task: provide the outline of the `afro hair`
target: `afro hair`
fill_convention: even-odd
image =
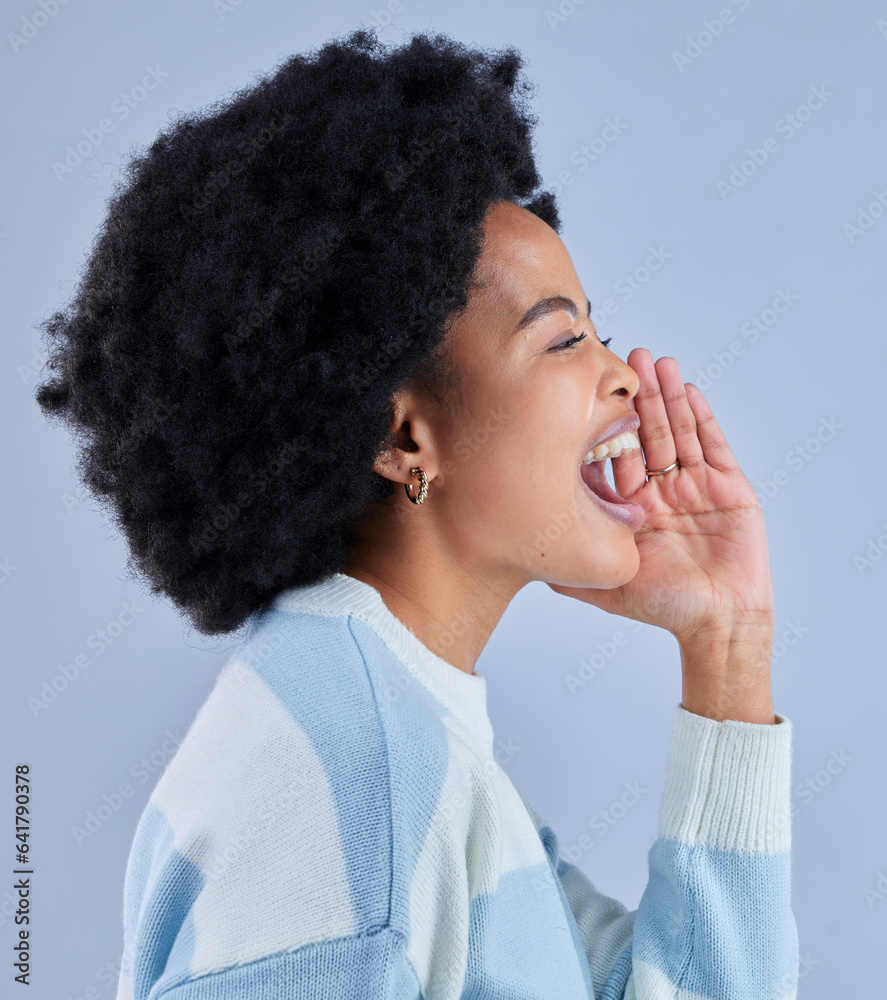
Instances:
[[[389,444],[394,395],[406,385],[423,388],[445,402],[457,387],[443,341],[451,320],[466,308],[488,208],[502,198],[518,203],[561,231],[555,198],[539,188],[527,99],[533,88],[522,76],[523,59],[513,47],[488,53],[439,34],[418,33],[398,47],[386,50],[373,31],[359,29],[306,54],[291,55],[252,85],[196,113],[180,114],[125,163],[71,301],[39,324],[47,347],[49,373],[34,395],[45,416],[65,420],[78,442],[77,472],[85,487],[110,513],[130,548],[129,568],[146,579],[153,594],[166,594],[199,632],[209,635],[234,631],[284,589],[319,581],[346,566],[354,540],[350,526],[370,505],[391,495],[395,484],[374,472],[372,461]]]

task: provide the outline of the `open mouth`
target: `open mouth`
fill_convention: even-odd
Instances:
[[[607,480],[604,468],[604,461],[595,461],[580,465],[580,476],[591,498],[608,514],[635,531],[643,525],[645,517],[645,511],[643,507],[622,497],[612,488]]]

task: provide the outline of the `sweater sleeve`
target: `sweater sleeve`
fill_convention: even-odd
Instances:
[[[561,857],[554,840],[557,873],[588,958],[596,1000],[754,1000],[793,1000],[797,986],[799,953],[797,931],[790,900],[790,819],[791,721],[779,715],[774,725],[729,721],[720,722],[688,712],[679,704],[676,709],[657,839],[648,853],[649,879],[636,912],[599,892],[578,868]]]

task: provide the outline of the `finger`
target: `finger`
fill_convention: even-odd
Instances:
[[[646,483],[646,472],[641,448],[636,448],[623,452],[611,461],[614,487],[617,493],[624,498],[629,498]]]
[[[686,383],[686,395],[695,418],[698,438],[701,445],[706,463],[719,471],[732,471],[740,468],[712,412],[700,390],[692,383]]]
[[[641,449],[634,449],[622,452],[617,458],[611,460],[614,488],[619,495],[625,498],[631,497],[646,481],[646,473]],[[629,409],[636,410],[633,398],[629,398],[626,402]]]
[[[639,376],[639,388],[634,398],[635,406],[640,418],[639,436],[643,451],[643,459],[647,467],[654,470],[666,467],[674,462],[676,453],[674,441],[656,370],[650,352],[643,348],[635,348],[628,355],[627,362]]]
[[[698,438],[696,420],[688,401],[678,362],[672,357],[663,357],[658,360],[655,365],[675,447],[675,453],[681,467],[691,468],[705,463],[702,447]]]

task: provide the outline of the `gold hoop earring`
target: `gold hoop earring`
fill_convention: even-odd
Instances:
[[[411,470],[411,474],[419,476],[420,486],[418,496],[414,497],[411,492],[411,488],[412,484],[404,484],[407,495],[412,502],[416,504],[420,504],[424,502],[428,494],[428,481],[425,473],[418,465]]]

